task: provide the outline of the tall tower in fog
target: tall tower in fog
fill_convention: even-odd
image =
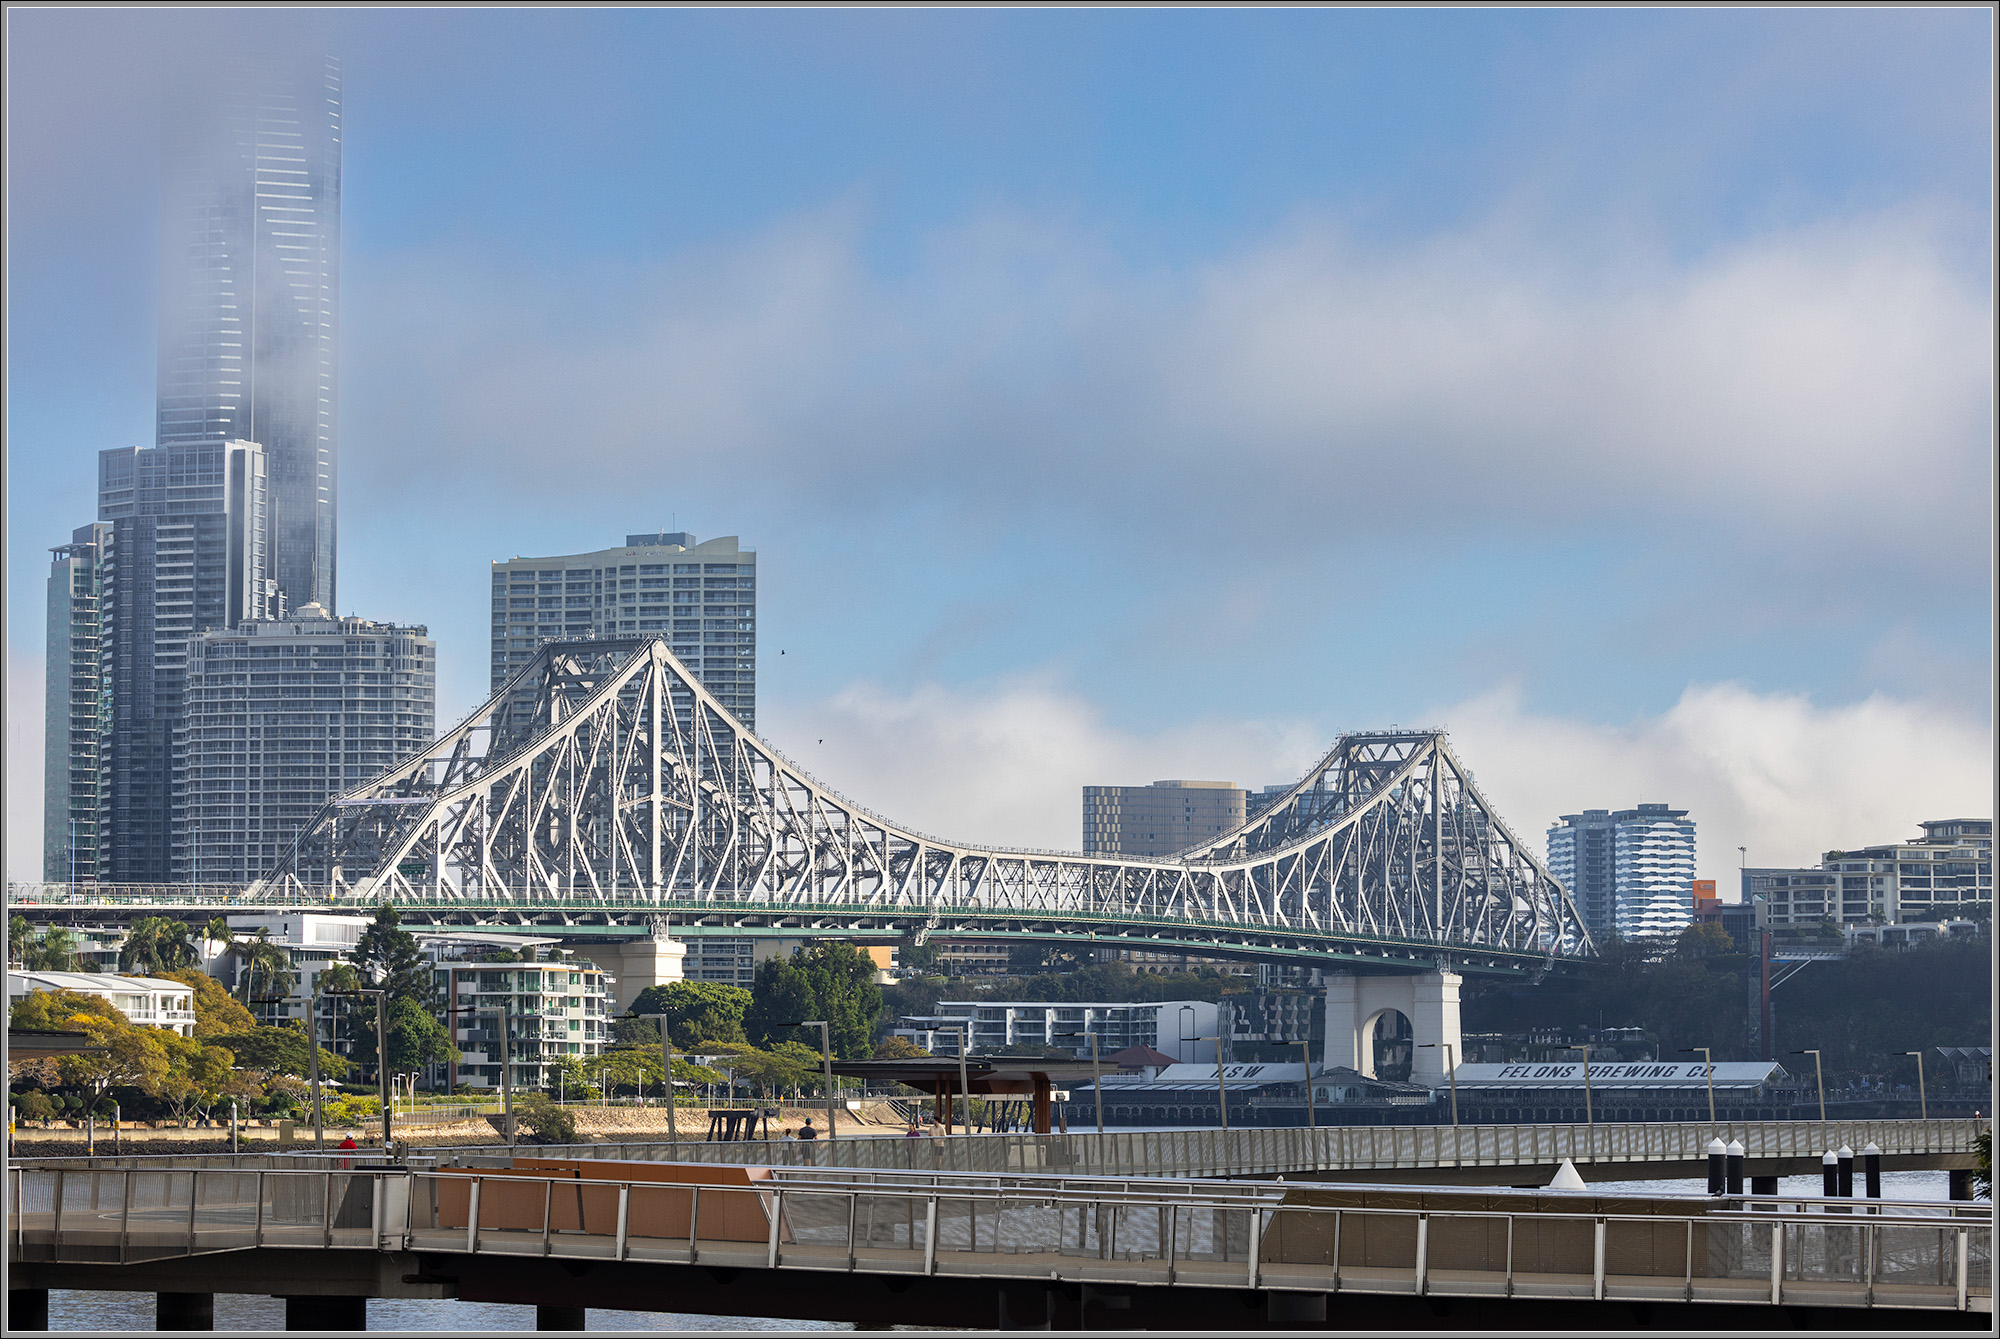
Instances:
[[[210,447],[234,439],[262,446],[267,468],[268,574],[289,608],[315,602],[336,610],[335,564],[342,94],[338,59],[247,57],[216,63],[170,97],[165,116],[161,211],[157,447]]]

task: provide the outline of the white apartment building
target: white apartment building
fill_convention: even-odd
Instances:
[[[105,998],[134,1024],[173,1030],[184,1037],[192,1035],[195,1020],[192,987],[176,981],[120,974],[9,970],[6,977],[9,1007],[34,991],[68,991]]]
[[[1216,1062],[1219,1007],[1214,1002],[1082,1003],[961,1001],[939,1003],[936,1014],[903,1016],[892,1031],[935,1055],[958,1055],[960,1028],[966,1029],[970,1054],[988,1054],[1009,1046],[1059,1047],[1087,1059],[1094,1034],[1100,1058],[1132,1046],[1146,1046],[1188,1063]]]
[[[1821,864],[1813,868],[1747,868],[1741,871],[1743,900],[1763,899],[1769,924],[1776,925],[1811,925],[1829,919],[1844,927],[1902,923],[1913,918],[1947,914],[1939,909],[1993,901],[1993,820],[1955,819],[1921,822],[1922,834],[1905,842],[1825,852]]]
[[[616,1014],[612,977],[589,963],[563,954],[551,960],[524,962],[440,961],[434,969],[460,1058],[445,1077],[449,1086],[500,1089],[503,1026],[510,1082],[517,1092],[541,1088],[554,1080],[554,1066],[563,1059],[599,1055],[611,1040],[611,1020]]]
[[[1564,887],[1591,934],[1601,937],[1612,931],[1625,938],[1674,935],[1692,923],[1696,828],[1686,811],[1651,803],[1620,811],[1592,810],[1562,816],[1561,823],[1547,831],[1548,870]]]
[[[629,534],[624,547],[583,554],[540,558],[520,557],[492,564],[491,687],[496,692],[533,658],[541,644],[553,640],[661,636],[668,638],[674,655],[721,704],[748,728],[755,729],[756,627],[756,552],[741,549],[734,535],[697,543],[692,533]]]

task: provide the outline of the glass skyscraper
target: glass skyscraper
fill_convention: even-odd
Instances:
[[[1622,938],[1676,934],[1692,922],[1696,826],[1687,813],[1664,804],[1643,804],[1623,811],[1593,810],[1562,816],[1561,824],[1548,830],[1548,866],[1551,874],[1565,887],[1591,935],[1601,938],[1614,931]]]
[[[157,445],[164,449],[246,439],[263,446],[268,473],[270,577],[291,609],[314,601],[336,610],[335,567],[341,150],[341,72],[337,58],[235,60],[194,80],[166,107],[161,212]]]

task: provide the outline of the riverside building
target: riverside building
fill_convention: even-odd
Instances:
[[[45,697],[44,880],[53,883],[95,882],[98,870],[101,779],[100,748],[108,708],[103,679],[101,594],[111,527],[100,522],[74,531],[72,543],[54,548],[47,590],[46,692]]]
[[[1161,780],[1146,786],[1084,786],[1083,791],[1083,853],[1154,858],[1170,855],[1240,827],[1245,821],[1247,791],[1227,781]]]
[[[740,548],[737,537],[729,536],[698,543],[691,533],[629,534],[623,547],[576,555],[513,559],[492,564],[491,685],[495,693],[549,641],[658,636],[668,638],[674,655],[720,703],[748,728],[755,730],[756,668],[756,553]]]
[[[1692,890],[1695,868],[1695,825],[1686,812],[1663,804],[1644,804],[1622,811],[1590,810],[1563,816],[1560,824],[1547,830],[1549,872],[1563,884],[1593,937],[1614,933],[1625,938],[1676,934],[1692,922],[1694,913]]]
[[[422,628],[331,616],[317,604],[307,604],[291,618],[248,621],[235,628],[208,631],[191,642],[182,713],[182,781],[177,793],[173,869],[176,880],[200,883],[245,883],[263,876],[291,845],[324,802],[404,760],[430,743],[435,725],[435,645]]]
[[[1844,928],[1889,925],[1954,916],[1972,917],[1977,906],[1991,907],[1993,896],[1993,822],[1987,819],[1949,819],[1921,823],[1922,834],[1903,842],[1824,852],[1822,862],[1814,868],[1746,868],[1741,871],[1743,902],[1763,901],[1767,923],[1773,926],[1816,925],[1829,919]]]

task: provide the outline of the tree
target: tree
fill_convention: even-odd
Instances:
[[[121,970],[160,977],[170,971],[192,967],[198,960],[190,928],[185,922],[163,917],[141,917],[134,922],[120,951],[119,962]]]
[[[931,1053],[903,1036],[888,1036],[874,1048],[873,1058],[879,1060],[921,1059],[930,1057]]]
[[[947,968],[941,951],[934,943],[906,944],[901,946],[898,953],[898,964],[903,976],[910,977],[943,976]]]
[[[371,923],[363,932],[348,959],[372,987],[387,989],[392,997],[429,1001],[434,994],[432,976],[414,936],[400,927],[400,917],[393,904],[386,902],[379,905]]]
[[[874,979],[877,969],[873,959],[849,942],[823,940],[795,952],[794,960],[804,973],[813,998],[815,1012],[807,1016],[829,1022],[829,1042],[834,1055],[844,1058],[863,1058],[872,1054],[874,1029],[881,1012],[882,994]]]
[[[1721,925],[1713,921],[1688,925],[1677,938],[1674,951],[1676,956],[1686,959],[1698,959],[1736,954],[1740,952],[1733,938]]]
[[[562,1100],[597,1100],[602,1094],[594,1082],[583,1057],[575,1056],[558,1057],[554,1064],[545,1068],[545,1072],[554,1071],[545,1086],[545,1092]]]
[[[230,1090],[235,1057],[226,1048],[206,1043],[200,1039],[167,1033],[160,1038],[166,1061],[164,1068],[146,1088],[167,1103],[178,1124],[185,1126],[189,1110],[205,1111]]]
[[[24,964],[29,970],[52,971],[73,971],[79,967],[76,957],[79,945],[77,937],[71,930],[60,926],[47,927],[38,941],[31,942],[25,951]],[[88,970],[95,970],[94,964]]]
[[[572,1114],[542,1094],[532,1093],[517,1098],[514,1105],[515,1118],[530,1132],[530,1142],[542,1144],[572,1144],[577,1142],[576,1122]]]
[[[792,1037],[797,1022],[817,1017],[811,987],[804,972],[792,961],[774,958],[758,964],[753,979],[751,1004],[745,1013],[743,1024],[748,1041],[764,1047],[776,1039]]]
[[[385,1001],[384,1029],[387,1041],[389,1073],[399,1075],[415,1073],[430,1065],[455,1061],[459,1056],[446,1025],[419,1000],[396,996]],[[371,1069],[376,1065],[376,1037],[374,1025],[374,997],[364,995],[360,999],[365,1010],[353,1038],[352,1054],[355,1062]]]
[[[213,1043],[229,1049],[236,1057],[238,1065],[272,1075],[308,1076],[310,1069],[305,1032],[297,1026],[260,1026],[250,1031],[218,1035],[211,1038]],[[343,1078],[350,1070],[345,1059],[322,1047],[319,1051],[319,1070],[324,1077]]]
[[[198,968],[184,968],[163,973],[162,978],[190,986],[193,990],[194,1034],[195,1038],[208,1039],[220,1034],[252,1031],[257,1025],[255,1019],[244,1005],[228,993],[219,982]]]
[[[752,992],[739,987],[707,982],[678,981],[646,988],[635,1000],[632,1012],[641,1015],[665,1014],[669,1023],[669,1035],[675,1047],[685,1051],[716,1043],[745,1041],[744,1016],[753,1001]],[[650,1031],[658,1025],[648,1020],[641,1025]]]
[[[1029,941],[1012,945],[1010,949],[1010,968],[1016,975],[1031,975],[1068,971],[1083,965],[1087,961],[1082,952],[1059,941]]]
[[[237,942],[233,947],[238,956],[241,993],[246,1000],[268,995],[289,993],[297,975],[292,970],[290,957],[286,950],[259,933],[254,939]]]
[[[9,923],[9,941],[8,960],[11,965],[26,966],[26,955],[34,939],[33,927],[26,917],[16,914],[11,917]]]
[[[103,997],[68,991],[31,991],[15,1003],[10,1011],[10,1026],[85,1033],[92,1051],[58,1057],[54,1063],[62,1084],[89,1092],[93,1101],[114,1085],[148,1086],[165,1068],[165,1053],[160,1039],[171,1034],[160,1029],[132,1025],[124,1014]]]
[[[203,926],[202,935],[205,940],[221,945],[223,954],[233,949],[235,938],[234,932],[223,916],[214,916]]]

